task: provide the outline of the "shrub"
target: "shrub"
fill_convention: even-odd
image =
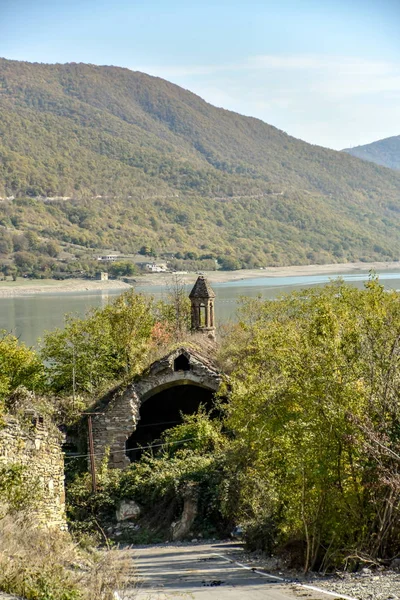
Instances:
[[[73,542],[69,534],[54,530],[50,531],[33,526],[30,513],[21,513],[17,516],[6,516],[0,520],[0,537],[2,542],[0,549],[0,590],[21,596],[29,600],[114,600],[114,590],[122,588],[127,575],[127,564],[121,552],[114,550],[98,552],[92,550],[84,551]]]

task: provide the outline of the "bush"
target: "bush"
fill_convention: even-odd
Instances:
[[[0,537],[2,542],[0,549],[0,590],[21,596],[29,600],[114,600],[114,590],[123,588],[127,573],[127,566],[119,551],[96,552],[82,550],[73,542],[69,534],[53,530],[51,532],[34,526],[29,512],[17,516],[7,516],[0,520]]]
[[[171,523],[179,519],[183,508],[183,495],[188,486],[195,486],[198,491],[198,514],[192,530],[192,534],[215,535],[224,535],[230,528],[230,516],[222,510],[225,491],[227,439],[221,431],[221,422],[211,418],[200,410],[198,414],[184,417],[184,423],[166,431],[163,436],[163,446],[155,455],[151,452],[144,454],[139,462],[134,463],[124,471],[108,470],[104,463],[98,475],[98,491],[96,495],[91,494],[90,478],[88,474],[78,477],[67,489],[68,514],[72,529],[80,531],[100,535],[102,530],[114,522],[116,506],[121,499],[133,499],[141,505],[143,512],[139,520],[140,530],[135,537],[135,541],[170,539]]]

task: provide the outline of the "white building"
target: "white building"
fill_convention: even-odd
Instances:
[[[105,255],[103,256],[99,256],[97,260],[99,261],[112,262],[113,262],[119,259],[120,257],[117,255]]]
[[[145,265],[147,270],[151,272],[167,272],[168,270],[166,265],[164,264],[160,264],[158,265],[154,263],[149,263]]]

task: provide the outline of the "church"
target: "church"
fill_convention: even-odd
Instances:
[[[93,452],[97,463],[101,462],[106,453],[109,452],[109,467],[114,468],[124,468],[134,461],[139,459],[144,448],[149,447],[165,430],[182,422],[182,414],[195,414],[201,405],[210,410],[213,406],[214,395],[218,392],[223,377],[210,358],[188,346],[177,348],[152,364],[138,377],[134,378],[129,385],[116,388],[98,401],[92,420],[93,444]],[[189,296],[191,304],[191,329],[193,333],[204,335],[211,345],[215,339],[215,294],[204,276],[199,276]]]

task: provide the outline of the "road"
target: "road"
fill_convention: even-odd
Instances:
[[[216,543],[210,544],[161,545],[149,547],[135,548],[134,553],[135,563],[140,580],[139,587],[124,594],[122,599],[149,600],[181,600],[292,600],[301,598],[309,600],[327,600],[340,597],[333,594],[329,595],[282,581],[277,573],[274,577],[246,567],[231,556],[234,544]]]

